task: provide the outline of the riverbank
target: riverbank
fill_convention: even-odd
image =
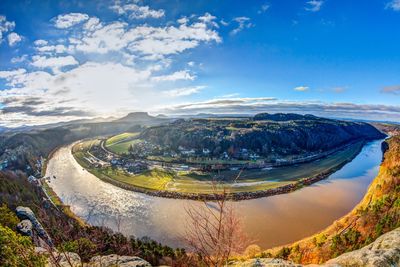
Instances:
[[[290,243],[320,231],[345,214],[355,206],[363,197],[371,181],[376,177],[382,157],[381,148],[381,141],[375,141],[365,145],[356,158],[326,179],[288,194],[284,194],[263,198],[234,202],[233,204],[243,222],[244,231],[263,249]],[[70,206],[72,211],[91,225],[106,226],[127,236],[148,237],[173,247],[182,247],[181,232],[185,228],[186,215],[183,211],[187,205],[197,205],[202,203],[185,199],[160,198],[123,189],[101,180],[81,167],[72,156],[70,146],[60,148],[49,162],[46,176],[51,177],[50,185],[65,204]],[[118,228],[116,222],[120,222]]]
[[[289,180],[271,182],[260,179],[246,180],[246,184],[252,184],[257,185],[256,190],[251,191],[244,187],[238,190],[232,186],[240,185],[240,181],[236,184],[226,184],[225,189],[230,200],[237,201],[253,199],[289,193],[327,178],[333,173],[337,171],[350,162],[358,155],[365,143],[366,142],[358,142],[340,149],[335,153],[338,158],[334,163],[330,162],[332,165],[326,168],[321,172],[301,178],[295,181]],[[85,169],[103,181],[107,182],[124,189],[145,194],[152,196],[167,198],[209,201],[218,200],[225,196],[211,189],[212,183],[209,184],[210,189],[208,193],[196,192],[181,192],[175,189],[171,190],[155,190],[151,188],[139,186],[137,182],[139,176],[132,176],[131,180],[123,174],[113,171],[117,173],[111,177],[103,172],[99,168],[95,168],[85,160],[84,154],[73,153],[75,160]],[[304,166],[299,164],[299,167],[293,166],[292,172],[297,173],[297,168],[301,168]],[[193,188],[199,189],[199,183],[193,184]],[[134,182],[123,182],[128,180]],[[331,155],[326,158],[336,156]]]
[[[268,257],[273,256],[279,258],[291,260],[297,263],[305,264],[318,263],[322,263],[330,259],[349,251],[355,250],[367,245],[383,234],[399,227],[400,225],[400,136],[394,136],[387,140],[382,145],[382,149],[385,153],[383,159],[378,175],[373,181],[364,197],[361,201],[352,211],[329,226],[324,230],[316,234],[289,245],[274,248],[261,253],[260,257]]]

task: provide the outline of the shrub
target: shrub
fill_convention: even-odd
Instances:
[[[76,253],[81,257],[82,261],[87,262],[89,261],[91,257],[93,257],[96,250],[96,246],[93,242],[86,238],[80,238],[78,239],[73,241],[69,241],[65,242],[60,246],[60,250],[67,252],[72,252]]]
[[[250,258],[254,258],[255,257],[260,253],[261,253],[261,249],[258,245],[252,244],[253,245],[249,245],[245,250],[244,255],[245,255]]]
[[[33,267],[38,267],[45,266],[46,260],[45,256],[41,255],[35,253],[34,248],[31,241],[29,237],[25,237],[13,231],[8,227],[4,227],[0,225],[0,266],[9,267],[26,267],[24,266]]]
[[[291,251],[291,249],[287,247],[284,247],[280,250],[279,250],[275,257],[278,258],[284,259],[287,260],[289,255],[290,255]]]
[[[4,203],[1,207],[0,205],[0,225],[2,225],[10,228],[11,229],[15,230],[17,225],[19,222],[19,220],[15,213],[10,210]]]

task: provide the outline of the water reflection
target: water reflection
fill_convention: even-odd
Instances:
[[[381,141],[375,141],[366,145],[358,156],[351,162],[325,180],[292,193],[265,198],[236,202],[237,210],[243,221],[245,229],[251,240],[255,240],[262,248],[266,248],[291,242],[307,236],[321,230],[351,210],[361,199],[365,193],[368,186],[377,173],[382,155],[380,148]],[[70,152],[70,147],[64,147],[57,151],[49,162],[46,176],[57,176],[51,180],[51,185],[55,191],[66,204],[71,205],[72,211],[92,224],[108,226],[113,229],[119,229],[122,233],[139,237],[148,236],[156,240],[172,246],[178,246],[182,244],[179,240],[185,224],[185,206],[196,202],[185,200],[179,200],[154,197],[121,189],[110,184],[103,182],[80,167],[73,158]]]

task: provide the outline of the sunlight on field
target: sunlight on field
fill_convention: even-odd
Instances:
[[[105,147],[109,150],[114,153],[120,154],[127,153],[130,146],[138,141],[137,139],[133,139],[137,137],[139,133],[135,132],[133,133],[124,133],[114,136],[113,136],[106,140],[105,145]]]

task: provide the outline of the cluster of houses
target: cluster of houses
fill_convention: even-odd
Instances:
[[[122,169],[131,174],[137,174],[149,169],[156,168],[160,168],[177,171],[194,171],[207,172],[227,170],[236,171],[242,169],[258,169],[269,170],[274,167],[282,166],[301,163],[317,159],[321,154],[310,155],[297,157],[292,157],[291,159],[275,158],[272,162],[264,160],[255,152],[244,148],[238,149],[231,154],[225,151],[220,153],[219,158],[211,157],[211,151],[205,147],[201,150],[179,146],[177,150],[169,149],[162,149],[158,146],[146,141],[142,141],[135,144],[129,151],[134,157],[119,156],[108,151],[99,146],[93,146],[90,150],[86,159],[91,164],[96,167],[107,167],[109,166]],[[150,160],[146,157],[151,155],[162,155],[165,157],[171,157],[177,159],[170,162],[166,162],[161,160]],[[205,164],[204,161],[197,161],[202,158],[210,160],[210,164]],[[232,159],[241,160],[245,160],[245,162],[228,162]],[[216,159],[224,160],[224,162],[211,162]]]
[[[150,155],[159,154],[162,150],[162,148],[161,147],[150,142],[144,140],[136,143],[129,148],[129,150],[130,154],[134,154],[137,157],[143,158],[148,156]]]
[[[89,156],[85,157],[85,158],[92,166],[101,168],[110,166],[113,167],[120,168],[131,174],[137,174],[142,172],[148,169],[148,165],[145,161],[139,160],[135,160],[123,157],[120,157],[113,154],[109,153],[103,149],[99,146],[93,146],[89,152]]]

